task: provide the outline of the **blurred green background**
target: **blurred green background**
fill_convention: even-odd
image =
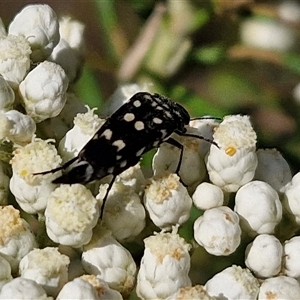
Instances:
[[[119,84],[136,82],[140,84],[151,84],[151,89],[184,104],[192,116],[212,115],[218,117],[228,114],[249,114],[259,137],[258,146],[265,148],[276,147],[289,162],[294,172],[299,170],[300,152],[299,119],[300,91],[296,92],[296,87],[300,82],[300,56],[299,49],[300,9],[297,2],[285,1],[251,1],[247,0],[227,1],[194,1],[190,0],[156,1],[119,0],[115,1],[93,0],[77,1],[54,1],[43,1],[50,5],[58,15],[68,14],[86,24],[87,55],[82,75],[75,87],[79,96],[91,106],[101,107]],[[41,3],[37,1],[13,1],[0,1],[0,15],[7,26],[15,14],[28,3]]]

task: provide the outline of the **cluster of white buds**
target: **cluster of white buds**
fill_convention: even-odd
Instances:
[[[45,4],[29,5],[19,12],[11,22],[6,30],[1,21],[0,48],[0,99],[1,129],[0,136],[1,140],[6,139],[15,144],[23,145],[31,140],[36,130],[36,123],[55,117],[61,112],[66,102],[68,85],[75,80],[82,66],[83,61],[84,37],[83,39],[84,26],[79,22],[66,17],[59,19],[51,7]],[[79,110],[78,106],[67,113],[73,118]],[[20,102],[24,108],[16,113],[14,109]],[[64,57],[68,57],[68,68],[62,63],[67,61]],[[60,49],[63,42],[67,49]],[[63,59],[60,53],[64,54]]]
[[[3,259],[9,262],[12,273],[13,274],[17,273],[19,267],[19,263],[22,258],[28,253],[36,247],[37,247],[37,243],[35,237],[30,230],[30,226],[25,220],[20,217],[20,212],[16,209],[9,205],[0,208],[0,224],[1,228],[0,239],[0,252]],[[2,260],[2,265],[6,264]],[[6,274],[7,279],[10,274]],[[4,267],[1,271],[3,270],[8,269]]]
[[[211,147],[206,159],[206,165],[210,181],[214,184],[220,187],[227,192],[235,192],[243,185],[253,179],[257,165],[256,146],[256,134],[252,127],[248,116],[233,115],[235,116],[226,116],[223,121],[215,130],[213,137],[218,147]]]
[[[190,245],[182,238],[177,233],[177,227],[173,227],[172,232],[166,232],[162,231],[145,239],[145,249],[138,274],[136,291],[138,296],[142,299],[165,299],[183,287],[189,286],[192,284],[188,274],[190,267],[190,254],[189,256]]]
[[[111,233],[110,231],[99,225],[95,227],[93,237],[91,241],[83,247],[82,260],[82,265],[84,269],[88,274],[92,274],[105,281],[109,286],[111,288],[120,292],[123,296],[128,297],[133,288],[135,283],[136,265],[129,251],[121,245]]]
[[[11,280],[6,284],[3,287],[0,292],[0,299],[26,299],[47,300],[51,300],[54,298],[52,297],[48,297],[46,292],[36,281],[29,279],[21,277],[18,277]]]
[[[53,299],[123,299],[136,294],[141,299],[278,299],[300,299],[300,237],[296,235],[300,227],[300,172],[293,177],[288,163],[276,149],[256,149],[256,134],[248,116],[236,115],[227,116],[220,122],[208,117],[191,121],[185,132],[191,136],[171,135],[184,147],[179,172],[178,167],[181,150],[167,143],[162,143],[153,158],[150,172],[137,164],[117,176],[106,199],[102,220],[99,219],[103,200],[106,194],[110,178],[92,182],[85,186],[80,184],[60,185],[52,183],[62,172],[39,174],[59,167],[65,162],[75,157],[105,121],[97,116],[94,108],[86,108],[69,89],[69,83],[75,83],[82,67],[85,47],[83,24],[68,17],[58,18],[50,6],[41,4],[27,6],[19,12],[6,30],[0,22],[0,238],[0,299]],[[149,90],[149,85],[128,84],[118,88],[111,97],[103,113],[108,116],[136,92]],[[226,268],[222,270],[216,265],[226,255]],[[178,1],[172,1],[174,10],[181,7]]]
[[[259,291],[259,282],[251,273],[248,269],[244,269],[239,266],[233,265],[227,268],[213,276],[213,277],[205,283],[205,288],[209,295],[214,296],[218,299],[221,295],[225,299],[246,299],[251,300],[256,298]],[[280,299],[279,297],[274,299]]]
[[[150,180],[150,184],[146,187],[144,197],[144,202],[151,219],[155,225],[163,229],[169,229],[176,224],[182,224],[187,221],[190,215],[190,211],[192,204],[192,200],[187,191],[187,190],[180,181],[179,176],[173,173],[166,173],[160,177],[155,176]]]
[[[203,181],[206,175],[206,170],[204,160],[202,156],[200,151],[201,147],[201,140],[190,137],[182,137],[174,135],[179,142],[184,146],[184,153],[181,164],[179,174],[182,181],[186,185],[191,189],[198,185],[199,183]],[[153,170],[155,175],[159,175],[167,171],[171,172],[175,172],[176,168],[178,164],[178,158],[180,154],[180,149],[167,143],[163,143],[159,148],[153,159]],[[192,134],[199,135],[199,130],[188,126],[187,133]]]
[[[207,252],[217,256],[220,255],[229,255],[233,253],[239,245],[241,240],[241,230],[239,224],[239,216],[228,207],[222,206],[220,207],[216,207],[205,211],[203,215],[198,218],[194,223],[194,237],[198,244],[204,247]]]
[[[106,227],[111,230],[114,236],[118,241],[122,241],[129,240],[141,233],[145,226],[145,210],[143,205],[142,205],[140,196],[130,187],[127,186],[121,181],[114,183],[107,199],[107,206],[106,204],[103,217],[103,221]],[[102,185],[99,189],[103,188],[103,193],[99,192],[96,198],[99,198],[106,193],[107,185]]]
[[[46,290],[47,295],[55,297],[61,289],[64,284],[68,282],[68,266],[70,262],[69,258],[65,255],[61,254],[56,248],[51,247],[47,247],[43,249],[34,249],[24,256],[20,262],[19,267],[20,277],[30,279],[36,282]]]
[[[89,242],[92,237],[92,231],[99,219],[99,206],[97,201],[93,196],[90,190],[88,190],[84,185],[76,184],[71,186],[67,185],[63,185],[57,188],[48,195],[47,200],[47,205],[45,210],[46,226],[47,233],[51,240],[60,244],[71,246],[77,248]]]
[[[75,116],[74,121],[74,126],[66,133],[64,137],[60,140],[58,150],[60,154],[64,161],[67,161],[72,158],[78,155],[79,152],[101,126],[104,122],[104,120],[98,117],[94,112],[95,109],[90,109],[87,107],[87,113],[80,113]]]
[[[281,269],[282,260],[283,248],[279,240],[275,236],[266,234],[259,234],[247,247],[245,253],[245,262],[247,267],[257,276],[261,278],[266,278],[274,276],[278,274]]]
[[[61,163],[61,159],[58,154],[54,146],[41,139],[33,139],[32,142],[23,147],[19,147],[15,149],[13,157],[11,161],[12,169],[12,176],[10,182],[10,189],[21,208],[28,213],[41,213],[45,210],[47,203],[47,198],[56,186],[51,182],[57,175],[53,174],[49,174],[46,176],[33,176],[32,174],[42,170],[47,170],[50,166],[50,169],[58,167]]]
[[[64,285],[57,297],[56,300],[71,299],[79,299],[100,300],[110,299],[115,300],[121,300],[123,299],[120,293],[115,290],[110,288],[107,283],[94,275],[84,275],[75,279],[70,281]]]

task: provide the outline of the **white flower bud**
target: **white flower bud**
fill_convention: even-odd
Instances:
[[[85,44],[84,35],[85,25],[81,22],[77,20],[73,19],[69,16],[62,16],[59,20],[59,27],[60,37],[67,41],[71,48],[76,49],[78,52],[83,54],[85,50]]]
[[[260,149],[256,152],[258,160],[258,164],[255,173],[254,179],[264,181],[271,185],[277,192],[284,192],[285,186],[292,178],[291,170],[286,160],[282,156],[280,152],[275,149]]]
[[[8,83],[3,77],[4,76],[0,76],[0,110],[6,111],[7,110],[12,109],[13,104],[15,99],[15,95],[13,90]]]
[[[25,145],[31,142],[32,139],[36,130],[36,124],[30,116],[22,114],[22,113],[16,110],[10,110],[4,113],[0,112],[0,118],[3,122],[3,127],[1,131],[1,137],[5,134],[7,139],[11,141],[17,145]]]
[[[0,292],[2,288],[6,283],[7,283],[13,279],[12,275],[11,274],[11,267],[9,262],[0,254]],[[1,296],[1,291],[0,293],[0,298]]]
[[[206,170],[205,166],[204,161],[201,157],[199,152],[201,140],[193,137],[189,137],[179,136],[176,135],[176,139],[183,147],[183,155],[182,160],[180,166],[179,173],[180,177],[184,184],[190,187],[197,185],[205,178],[206,174]],[[153,158],[152,167],[155,175],[160,175],[167,171],[174,173],[178,165],[180,157],[180,149],[168,143],[163,143],[159,148]],[[198,135],[198,131],[194,128],[187,128],[187,133]]]
[[[262,49],[285,52],[289,51],[295,43],[295,35],[293,31],[287,26],[283,22],[279,22],[275,20],[264,18],[250,18],[243,22],[240,27],[241,31],[241,39],[243,43],[250,47],[262,48]]]
[[[47,297],[46,291],[35,281],[33,280],[20,277],[19,277],[12,280],[3,286],[3,287],[0,291],[0,299],[11,299],[26,300],[30,299],[41,300],[50,300],[54,299],[51,297]]]
[[[11,206],[0,207],[0,253],[4,255],[11,265],[12,271],[14,273],[16,272],[20,261],[27,253],[37,246],[34,236],[30,230],[28,223],[24,220],[20,218],[20,212]]]
[[[213,136],[214,140],[221,149],[227,153],[225,154],[232,156],[240,149],[255,150],[256,141],[257,137],[255,132],[252,127],[249,116],[235,115],[230,115],[224,117],[223,121],[216,127]]]
[[[4,25],[2,20],[0,17],[0,38],[5,37],[7,35],[5,25]]]
[[[239,224],[239,218],[237,214],[232,211],[229,207],[223,206],[210,209],[205,211],[204,214],[197,219],[194,224],[194,237],[198,244],[204,247],[207,252],[211,254],[219,256],[222,255],[229,255],[233,253],[239,245],[241,240],[241,230]]]
[[[261,284],[258,297],[258,300],[266,300],[271,298],[273,300],[281,300],[285,299],[292,300],[299,300],[300,298],[300,286],[296,279],[290,277],[284,276],[277,276],[279,277],[268,278]]]
[[[137,163],[137,164],[127,169],[117,176],[115,182],[121,182],[125,185],[130,187],[139,195],[144,191],[145,179],[145,178],[140,166],[140,163]]]
[[[91,109],[87,107],[87,113],[78,113],[74,119],[74,127],[66,133],[65,137],[60,141],[59,145],[58,150],[62,157],[64,161],[67,161],[76,156],[77,156],[80,151],[86,144],[90,140],[105,121],[104,119],[100,119],[94,112],[95,109]]]
[[[142,299],[165,299],[176,292],[183,287],[190,286],[191,282],[188,274],[190,267],[190,254],[189,256],[190,245],[186,243],[184,239],[177,234],[177,227],[173,227],[173,231],[169,233],[163,231],[145,239],[145,249],[137,279],[136,294]]]
[[[59,24],[60,40],[58,44],[53,50],[48,60],[55,62],[63,67],[70,81],[73,82],[78,76],[78,74],[82,67],[83,60],[83,56],[85,51],[84,34],[84,26],[81,22],[72,19],[68,16],[65,16],[60,19]]]
[[[276,225],[279,223],[282,217],[282,206],[277,193],[269,184],[261,181],[252,181],[240,188],[236,194],[234,211],[239,215],[241,226],[250,236],[254,236],[258,234],[272,234]]]
[[[50,144],[51,140],[47,140],[45,141],[38,138],[34,138],[31,143],[23,147],[19,147],[15,149],[13,153],[13,157],[10,162],[12,166],[13,170],[13,174],[16,173],[24,179],[27,183],[31,184],[35,184],[47,178],[49,182],[53,180],[60,174],[55,174],[37,175],[33,176],[34,173],[50,170],[59,167],[61,160],[54,145]]]
[[[287,184],[286,187],[282,204],[288,217],[294,222],[298,225],[300,224],[300,202],[299,198],[300,192],[300,172],[296,173],[298,174],[295,174],[290,183]]]
[[[221,124],[216,129],[213,137],[219,148],[212,144],[207,159],[207,168],[209,175],[210,181],[214,184],[220,187],[227,192],[235,192],[243,185],[248,182],[253,178],[257,164],[257,159],[255,151],[256,139],[256,134],[252,127],[248,116],[235,115],[231,116],[226,116]]]
[[[83,300],[89,299],[90,300],[102,300],[100,299],[106,300],[110,299],[115,300],[121,300],[123,299],[121,295],[118,291],[110,289],[107,283],[93,275],[84,275],[79,278],[76,278],[72,281],[70,281],[64,285],[57,297],[56,300],[72,299]]]
[[[43,249],[35,249],[31,251],[25,256],[21,259],[19,266],[19,270],[21,277],[33,280],[40,284],[44,288],[48,295],[55,297],[58,293],[62,287],[68,280],[68,266],[70,262],[69,258],[67,256],[60,253],[57,248],[51,247],[47,247]]]
[[[112,233],[117,240],[120,241],[131,239],[139,234],[144,228],[146,224],[145,217],[146,219],[146,214],[140,198],[134,191],[133,188],[126,186],[121,182],[115,182],[112,187],[109,193],[105,207],[104,214],[102,219],[107,229],[111,230]],[[100,187],[100,192],[96,198],[103,199],[107,189],[107,184]],[[104,190],[101,193],[101,187]]]
[[[75,116],[79,113],[83,113],[86,111],[86,107],[83,102],[79,99],[80,98],[73,93],[66,92],[67,99],[66,103],[58,116],[44,120],[44,121],[37,124],[37,131],[39,134],[39,136],[44,136],[47,138],[53,138],[58,141],[61,141],[68,131],[73,127],[73,123]]]
[[[98,298],[96,299],[103,300],[110,299],[119,300],[123,300],[123,298],[121,294],[116,290],[110,288],[108,284],[103,280],[102,280],[94,275],[84,275],[80,277],[80,278],[92,285],[96,290],[98,295]]]
[[[83,300],[87,299],[92,300],[98,300],[99,298],[97,294],[97,290],[88,282],[80,278],[75,278],[75,279],[66,283],[62,288],[56,298],[56,300],[61,300],[72,299]]]
[[[8,31],[9,33],[18,36],[22,36],[26,38],[30,44],[32,51],[31,58],[33,62],[38,62],[43,60],[47,58],[51,53],[53,49],[59,41],[59,25],[56,14],[50,6],[45,4],[35,4],[33,5],[29,5],[24,8],[16,15],[11,23],[10,23]]]
[[[197,135],[200,136],[204,137],[208,140],[213,140],[213,134],[215,129],[220,124],[214,120],[216,119],[203,117],[203,119],[195,119],[190,121],[189,126],[197,129]],[[199,152],[201,157],[205,159],[205,157],[209,151],[211,144],[208,142],[200,139],[199,144]]]
[[[101,115],[105,116],[109,116],[114,113],[117,109],[130,99],[133,95],[139,92],[149,92],[149,88],[146,86],[141,86],[137,84],[123,84],[118,87],[106,102],[101,112]]]
[[[87,282],[95,288],[93,289],[96,289],[98,297],[97,299],[101,300],[112,299],[117,300],[121,300],[123,299],[121,295],[118,291],[115,290],[110,288],[108,284],[103,280],[102,280],[94,275],[84,275],[80,277],[83,280]]]
[[[217,298],[222,297],[222,299],[236,299],[251,300],[256,299],[259,292],[259,284],[258,280],[254,277],[248,269],[243,269],[239,266],[232,265],[234,266],[229,267],[213,276],[213,277],[205,283],[205,288],[209,295],[217,297]]]
[[[10,183],[10,189],[22,209],[28,213],[39,213],[45,210],[47,202],[47,198],[49,195],[57,186],[51,182],[60,174],[60,172],[43,175],[32,175],[36,173],[49,170],[56,168],[60,165],[61,161],[54,146],[40,139],[36,139],[24,147],[20,147],[15,150],[11,162],[13,174]]]
[[[109,287],[120,292],[125,299],[133,289],[135,281],[136,265],[129,251],[116,241],[109,231],[100,226],[96,226],[95,228],[93,237],[89,244],[83,246],[82,263],[84,269],[87,273],[96,275],[101,279],[108,283]]]
[[[200,184],[199,184],[196,189],[192,196],[193,202],[194,204],[198,209],[205,210],[216,207],[222,206],[224,201],[224,195],[222,189],[217,186],[210,183],[204,182]]]
[[[20,84],[19,91],[22,98],[23,104],[26,111],[37,123],[48,118],[54,117],[58,115],[64,107],[66,100],[66,91],[68,87],[68,79],[62,67],[52,62],[44,61],[32,70]]]
[[[285,241],[283,248],[283,266],[282,270],[283,274],[292,277],[296,278],[296,279],[300,277],[300,238],[299,236],[295,236],[289,240]]]
[[[164,175],[150,179],[150,183],[146,187],[144,197],[144,203],[151,219],[156,226],[165,229],[169,229],[173,226],[171,225],[182,224],[187,221],[190,215],[190,210],[192,205],[192,201],[186,189],[180,181],[180,178],[176,174],[170,173],[163,174]]]
[[[65,72],[70,82],[73,82],[77,77],[80,70],[82,66],[83,60],[83,58],[77,56],[77,54],[64,39],[61,38],[60,41],[57,46],[53,50],[51,55],[48,59],[48,60],[57,64],[61,66]]]
[[[99,218],[99,208],[98,203],[92,194],[84,185],[78,184],[74,184],[70,185],[62,185],[53,191],[47,198],[47,206],[45,211],[47,235],[55,242],[77,248],[89,242],[92,236],[92,230],[96,225]]]
[[[204,287],[200,285],[195,285],[197,286],[190,287],[186,287],[180,288],[177,292],[170,296],[165,299],[168,300],[182,300],[186,299],[193,300],[200,300],[198,299],[205,300],[213,300],[217,299],[215,297],[211,297],[204,288]]]
[[[3,77],[9,84],[12,88],[16,89],[27,73],[30,67],[30,58],[31,50],[28,42],[23,36],[17,36],[9,35],[6,37],[0,38],[0,73]]]
[[[282,255],[283,251],[282,246],[279,240],[274,236],[266,234],[261,234],[256,237],[253,242],[248,245],[245,252],[245,262],[247,267],[254,273],[256,277],[263,278],[271,277],[277,275],[281,269]]]

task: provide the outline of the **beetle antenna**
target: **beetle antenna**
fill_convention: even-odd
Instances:
[[[78,160],[78,156],[75,157],[68,161],[60,167],[46,171],[35,173],[32,174],[35,175],[43,175],[51,173],[55,173],[61,170],[64,170],[74,162],[77,160]]]

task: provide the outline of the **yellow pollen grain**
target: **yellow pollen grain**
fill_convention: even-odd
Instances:
[[[230,156],[233,156],[236,152],[237,151],[235,147],[228,147],[225,151],[226,154]]]
[[[25,177],[28,173],[28,171],[24,169],[22,171],[21,169],[20,176],[21,177]]]

